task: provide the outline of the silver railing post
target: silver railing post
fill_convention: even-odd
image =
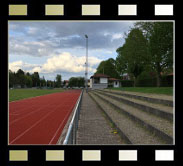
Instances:
[[[77,133],[76,133],[78,128],[78,124],[80,111],[81,103],[83,93],[83,89],[82,91],[76,105],[72,119],[69,125],[69,127],[65,138],[63,143],[64,145],[69,144],[76,144],[76,137]]]

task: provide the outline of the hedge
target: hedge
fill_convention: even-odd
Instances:
[[[141,79],[137,80],[136,87],[156,87],[157,85],[157,78],[151,78],[149,79]],[[173,87],[173,76],[162,76],[161,81],[161,87]],[[122,80],[121,82],[121,86],[124,87],[133,87],[134,85],[134,81],[130,80]]]
[[[121,86],[124,87],[133,87],[134,85],[134,81],[130,80],[122,80],[121,82]]]

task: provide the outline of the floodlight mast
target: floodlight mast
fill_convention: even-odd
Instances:
[[[86,64],[85,69],[85,84],[86,94],[88,91],[88,37],[89,36],[85,35],[86,41],[86,61],[85,66]]]

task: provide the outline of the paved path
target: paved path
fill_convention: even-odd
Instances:
[[[109,122],[108,123],[102,114],[102,113],[100,109],[87,93],[84,92],[82,102],[81,108],[80,117],[77,135],[77,144],[122,144],[121,140],[119,136],[119,135],[113,133],[113,129],[110,127]]]

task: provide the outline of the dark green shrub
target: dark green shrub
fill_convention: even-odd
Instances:
[[[130,80],[122,80],[121,82],[121,86],[124,87],[133,87],[134,85],[134,81]]]

